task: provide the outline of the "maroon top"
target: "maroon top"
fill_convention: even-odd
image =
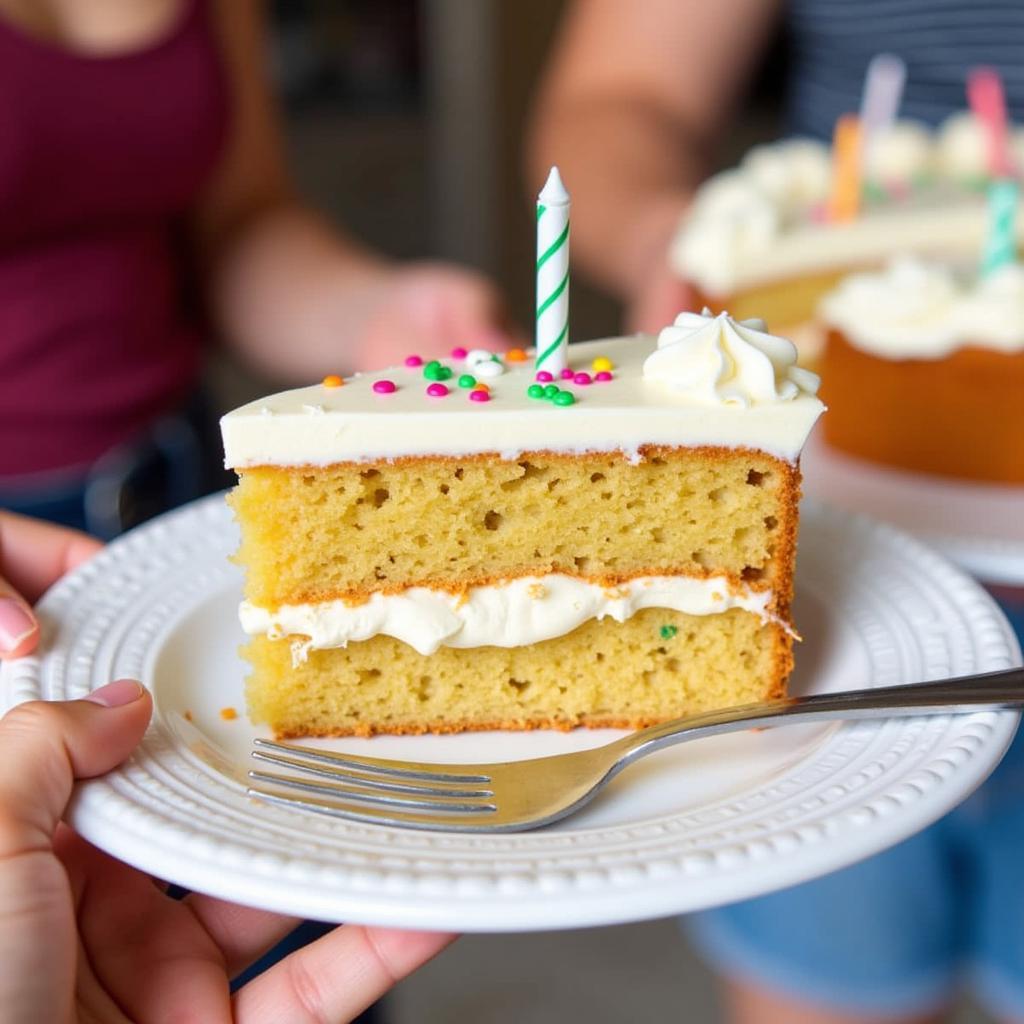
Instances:
[[[182,242],[183,215],[214,167],[227,129],[226,87],[204,0],[186,0],[180,19],[167,36],[142,50],[110,57],[83,57],[27,35],[0,19],[0,477],[86,464],[182,400],[197,379],[202,335],[187,299]]]

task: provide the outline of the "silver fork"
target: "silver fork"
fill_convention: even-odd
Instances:
[[[953,714],[1020,708],[1024,703],[1024,668],[925,683],[782,699],[689,716],[631,733],[603,747],[515,762],[468,764],[419,763],[335,753],[257,738],[253,759],[288,770],[289,774],[260,770],[250,771],[249,795],[271,803],[359,821],[429,830],[476,832],[506,832],[527,830],[552,823],[585,806],[619,771],[648,754],[677,743],[750,728],[800,722]]]

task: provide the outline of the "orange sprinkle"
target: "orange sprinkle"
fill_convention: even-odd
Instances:
[[[505,353],[505,359],[509,362],[523,362],[527,360],[527,355],[525,351],[519,348],[514,348]]]
[[[335,374],[331,374],[324,377],[322,383],[324,387],[333,388],[342,386],[345,382],[341,376]]]
[[[186,710],[183,717],[189,723],[193,722],[193,716],[191,710]]]
[[[229,721],[237,719],[238,714],[235,708],[229,706],[221,709],[219,713],[222,720]]]
[[[490,393],[491,387],[482,381],[478,381],[472,386],[471,391],[482,391]]]

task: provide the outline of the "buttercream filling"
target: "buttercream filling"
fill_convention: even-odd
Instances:
[[[292,649],[299,660],[310,649],[335,648],[381,635],[392,636],[427,656],[442,646],[469,648],[486,646],[513,647],[528,645],[567,634],[590,619],[610,618],[623,623],[643,608],[662,608],[699,616],[723,613],[737,607],[757,615],[763,622],[774,621],[791,628],[768,610],[774,597],[771,591],[736,587],[724,577],[642,576],[611,587],[558,573],[517,578],[456,593],[417,586],[395,594],[374,594],[366,602],[353,605],[341,600],[285,605],[272,611],[247,601],[240,605],[240,620],[246,633],[276,639],[300,637]]]

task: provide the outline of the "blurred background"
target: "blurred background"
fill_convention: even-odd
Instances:
[[[525,180],[520,142],[534,87],[563,8],[560,0],[277,0],[269,59],[286,117],[290,164],[307,199],[374,247],[396,258],[455,260],[485,270],[504,289],[517,322],[530,324],[533,306],[534,195],[540,183]],[[713,980],[689,950],[677,922],[665,920],[621,927],[530,935],[466,936],[434,963],[399,985],[385,1002],[385,1024],[552,1024],[573,1018],[590,1022],[671,1021],[706,1024],[718,1021]],[[787,42],[779,37],[750,85],[744,108],[716,160],[729,165],[750,145],[778,135]],[[573,274],[571,322],[574,339],[615,334],[621,313],[616,303]],[[273,387],[222,356],[212,370],[218,402],[227,408]],[[955,1018],[956,1024],[978,1024],[989,1019],[965,1003]]]

